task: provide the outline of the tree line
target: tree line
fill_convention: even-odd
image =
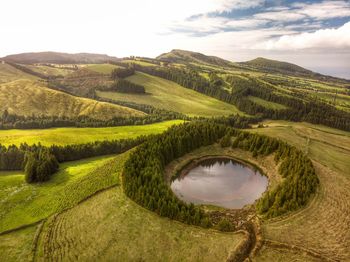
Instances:
[[[187,204],[176,197],[171,190],[165,181],[163,175],[165,166],[173,160],[201,146],[212,144],[225,134],[227,127],[223,125],[215,124],[202,121],[188,123],[172,127],[162,134],[153,137],[141,145],[136,152],[132,153],[125,164],[123,175],[123,187],[126,195],[142,206],[161,215],[190,224],[199,225],[206,227],[210,226],[210,222],[208,217],[201,208],[196,207],[192,204]]]
[[[6,147],[0,144],[0,170],[24,170],[26,175],[26,179],[29,183],[34,182],[42,182],[48,180],[53,173],[57,171],[57,163],[76,160],[103,155],[122,153],[142,143],[146,138],[145,136],[141,136],[134,139],[128,139],[97,141],[83,144],[79,144],[60,146],[54,145],[47,147],[40,144],[29,145],[24,143],[19,146],[13,145]]]
[[[297,98],[279,95],[274,94],[273,89],[267,85],[255,79],[250,79],[233,76],[227,80],[236,88],[231,92],[222,88],[214,75],[211,76],[211,80],[208,80],[194,70],[179,68],[168,67],[146,66],[135,64],[134,68],[139,71],[173,81],[183,86],[204,94],[235,105],[242,111],[252,115],[260,116],[265,118],[291,120],[294,121],[305,121],[316,124],[321,124],[332,127],[345,130],[350,130],[350,113],[337,109],[329,105],[316,101],[304,101]],[[258,97],[265,100],[285,105],[287,109],[278,110],[267,108],[248,99],[249,95]]]
[[[257,204],[257,209],[259,212],[267,217],[275,217],[288,212],[296,210],[301,207],[305,206],[308,200],[315,192],[319,183],[319,180],[315,172],[315,170],[311,161],[303,152],[292,146],[280,140],[272,138],[267,136],[234,130],[233,135],[236,137],[232,143],[232,147],[235,148],[237,147],[252,152],[254,158],[260,155],[265,156],[275,152],[275,160],[276,164],[280,163],[278,171],[280,175],[284,178],[283,182],[276,187],[275,189],[267,191],[259,200]]]
[[[123,176],[123,184],[126,195],[142,206],[161,215],[190,224],[207,227],[212,226],[208,216],[200,207],[196,207],[191,204],[186,204],[175,196],[164,179],[164,167],[173,160],[199,147],[219,142],[224,147],[230,146],[244,149],[252,152],[254,157],[261,155],[266,155],[276,152],[275,162],[281,162],[279,172],[286,179],[277,188],[263,196],[257,205],[258,211],[268,217],[273,217],[296,209],[304,205],[317,188],[318,180],[311,162],[301,151],[279,140],[265,136],[245,132],[211,121],[195,121],[172,127],[162,134],[153,137],[141,145],[137,152],[133,152],[125,164]],[[232,142],[231,136],[235,138]]]
[[[137,84],[134,83],[124,79],[118,79],[110,86],[102,88],[98,88],[98,90],[105,91],[113,91],[123,93],[128,93],[145,94],[145,90],[144,86]]]
[[[6,109],[0,114],[0,130],[15,129],[42,129],[56,127],[77,127],[81,128],[88,127],[110,127],[132,125],[142,125],[177,119],[189,120],[190,118],[180,113],[161,109],[157,109],[153,107],[145,105],[140,105],[132,103],[111,101],[107,99],[99,99],[99,101],[103,101],[133,108],[147,113],[148,115],[140,117],[133,116],[127,117],[115,117],[107,120],[91,118],[87,116],[68,117],[62,116],[53,116],[37,115],[23,116],[9,113]]]
[[[316,124],[320,124],[345,130],[350,130],[350,113],[337,109],[334,107],[318,101],[310,101],[306,102],[299,98],[280,95],[276,95],[269,85],[262,82],[256,79],[250,79],[252,78],[245,79],[229,78],[230,81],[237,90],[234,95],[239,98],[243,98],[249,96],[253,96],[261,98],[265,100],[281,104],[287,106],[287,109],[277,110],[269,109],[259,105],[247,99],[238,99],[236,103],[237,107],[250,114],[262,113],[266,118],[277,119],[282,119],[296,121],[304,121]]]
[[[135,73],[135,70],[133,66],[124,67],[126,66],[124,64],[123,67],[119,67],[115,69],[113,69],[111,73],[111,77],[113,80],[117,80],[121,78],[125,78],[131,76]]]

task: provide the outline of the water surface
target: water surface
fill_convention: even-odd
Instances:
[[[252,168],[228,158],[212,158],[201,161],[186,174],[175,179],[171,184],[171,188],[178,197],[188,203],[201,204],[207,204],[219,206],[227,208],[242,208],[244,205],[254,203],[255,200],[261,197],[262,193],[266,190],[268,183],[267,178]]]

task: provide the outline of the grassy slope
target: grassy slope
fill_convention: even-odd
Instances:
[[[62,164],[59,171],[47,182],[39,184],[29,184],[25,183],[23,173],[11,173],[7,172],[4,174],[0,171],[0,200],[0,232],[38,221],[64,209],[68,207],[73,206],[86,197],[103,188],[119,183],[118,177],[110,175],[113,172],[120,171],[124,162],[128,156],[128,152],[114,157],[101,157],[69,162]]]
[[[0,175],[1,192],[7,193],[2,196],[0,223],[1,230],[36,221],[71,206],[75,207],[50,218],[45,223],[38,243],[37,260],[55,260],[59,259],[81,261],[92,260],[109,260],[117,257],[122,261],[138,260],[155,261],[171,260],[175,258],[188,261],[220,261],[225,259],[242,238],[240,234],[221,233],[185,225],[159,216],[142,208],[130,200],[124,195],[120,186],[115,187],[102,192],[75,206],[80,201],[100,189],[119,184],[122,167],[128,153],[116,157],[98,158],[67,163],[61,167],[61,171],[55,175],[51,181],[40,185],[32,185],[28,186],[23,184],[23,175],[9,172]],[[37,230],[37,226],[32,226],[25,229],[16,231],[0,236],[0,260],[9,261],[30,261],[32,257],[32,243]]]
[[[138,72],[133,76],[126,78],[130,81],[145,86],[147,94],[146,95],[124,94],[113,92],[98,92],[98,95],[102,97],[125,101],[130,101],[138,103],[147,104],[160,108],[162,108],[180,112],[188,115],[207,116],[212,116],[227,115],[241,112],[234,106],[204,95],[189,89],[184,88],[176,83],[153,76]]]
[[[100,73],[105,74],[109,74],[115,69],[119,67],[120,66],[109,64],[91,64],[84,66],[84,68]]]
[[[308,207],[287,217],[265,222],[263,229],[265,237],[272,240],[299,246],[317,251],[325,256],[340,260],[350,260],[350,200],[350,172],[350,163],[349,159],[350,151],[350,133],[326,127],[313,125],[305,123],[294,123],[283,121],[269,121],[264,123],[270,127],[250,130],[253,132],[257,132],[280,138],[298,147],[308,154],[312,159],[321,183],[320,189],[313,200]]]
[[[7,64],[0,64],[0,84],[16,80],[21,79],[29,79],[34,80],[37,78],[21,71]]]
[[[253,260],[255,262],[272,262],[270,261],[279,262],[297,262],[295,261],[302,262],[320,262],[320,260],[304,253],[299,251],[285,249],[273,248],[265,246],[263,246],[263,247],[259,253]]]
[[[19,130],[14,129],[8,130],[0,130],[0,143],[7,146],[12,144],[19,145],[22,143],[33,144],[39,142],[44,145],[50,145],[54,144],[59,145],[78,144],[102,140],[107,140],[133,138],[142,135],[146,135],[160,133],[162,132],[172,125],[182,123],[182,120],[173,120],[164,122],[147,125],[133,126],[108,127],[100,128],[61,128],[41,129]]]
[[[222,261],[226,259],[229,253],[237,244],[241,238],[241,235],[217,232],[186,225],[163,218],[142,208],[127,198],[119,186],[101,193],[70,210],[59,215],[54,220],[50,220],[45,225],[39,244],[40,248],[38,253],[40,256],[39,261],[47,261],[48,257],[54,260],[60,259],[67,260],[84,261],[88,260],[101,261],[117,260],[123,261]]]
[[[281,104],[276,103],[268,101],[265,100],[257,97],[251,96],[249,96],[249,99],[257,104],[261,105],[267,108],[272,109],[278,110],[282,109],[286,109],[287,107]]]
[[[32,243],[35,236],[38,225],[34,225],[14,232],[10,234],[0,235],[0,260],[8,262],[23,261],[31,261],[32,253]]]
[[[73,70],[71,69],[62,68],[49,66],[41,65],[26,65],[24,66],[36,72],[43,74],[47,76],[64,76],[68,74],[72,73]]]
[[[46,88],[46,84],[38,81],[36,77],[27,74],[7,64],[0,64],[0,112],[6,109],[11,113],[15,113],[19,115],[46,115],[67,116],[69,117],[81,115],[87,115],[94,118],[101,118],[106,119],[116,116],[140,116],[145,115],[144,113],[133,109],[112,104],[99,102],[90,99],[75,97],[61,92]],[[63,70],[49,67],[51,70]]]
[[[0,84],[0,111],[7,109],[12,113],[15,113],[19,115],[39,115],[43,114],[46,115],[67,116],[71,117],[81,115],[87,115],[94,118],[108,119],[114,116],[141,116],[145,113],[133,109],[112,104],[99,102],[89,99],[76,97],[54,90],[49,89],[45,87],[45,84],[35,81],[22,79],[6,83]]]

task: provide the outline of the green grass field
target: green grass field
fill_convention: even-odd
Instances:
[[[113,104],[95,101],[91,99],[76,97],[65,93],[50,89],[45,87],[45,83],[26,79],[22,79],[6,83],[0,84],[0,113],[6,109],[11,113],[28,116],[33,114],[38,115],[61,116],[74,117],[82,115],[86,115],[93,118],[104,119],[109,119],[115,116],[127,117],[130,116],[141,116],[145,115],[144,113],[133,109]]]
[[[251,96],[247,97],[252,101],[259,105],[263,106],[270,109],[280,110],[283,109],[287,109],[287,107],[281,104],[276,103],[268,101],[265,100],[257,97]]]
[[[7,110],[11,113],[27,116],[36,115],[58,116],[75,117],[83,115],[99,119],[109,119],[115,116],[121,117],[138,116],[144,116],[145,113],[126,107],[108,103],[100,102],[90,99],[77,97],[58,91],[47,88],[45,83],[39,80],[35,77],[27,74],[7,64],[0,64],[0,112]],[[58,71],[65,69],[46,67],[51,70]],[[42,68],[38,65],[38,70]]]
[[[61,164],[58,172],[54,174],[50,181],[38,184],[27,184],[24,179],[24,174],[20,172],[0,172],[0,200],[0,232],[38,221],[74,205],[99,190],[119,183],[118,176],[124,162],[127,158],[129,153],[127,152],[117,156],[91,158],[77,161],[68,162]],[[114,175],[117,171],[118,175]]]
[[[109,74],[115,69],[119,67],[120,66],[109,64],[91,64],[84,66],[84,68],[100,73],[105,74]]]
[[[47,76],[64,76],[69,74],[73,72],[73,69],[68,69],[64,68],[56,67],[41,65],[26,65],[26,67],[36,72],[43,74]]]
[[[120,175],[122,171],[122,167],[128,156],[129,152],[116,156],[94,158],[62,164],[60,170],[49,182],[37,185],[28,185],[23,182],[23,175],[19,172],[7,172],[0,173],[0,192],[4,192],[5,196],[0,196],[0,231],[6,230],[38,221],[49,216],[38,236],[38,229],[37,225],[14,231],[0,236],[0,258],[6,261],[31,261],[34,255],[33,250],[34,237],[39,236],[35,255],[34,261],[43,261],[60,259],[67,260],[83,261],[87,259],[104,260],[109,260],[117,254],[119,260],[170,261],[175,257],[181,261],[221,261],[226,259],[230,253],[242,239],[242,234],[222,233],[216,231],[190,226],[161,217],[144,209],[125,196],[120,185]],[[101,189],[110,187],[112,184],[117,186],[99,193],[80,203],[79,202]],[[61,213],[54,216],[50,216],[55,213]]]
[[[8,262],[23,261],[32,261],[32,255],[33,239],[35,238],[36,232],[38,228],[38,225],[34,225],[24,229],[18,230],[9,234],[0,235],[0,260]]]
[[[349,159],[350,153],[350,132],[343,131],[318,125],[314,125],[306,123],[296,123],[284,121],[266,121],[263,123],[269,127],[252,129],[248,131],[264,134],[282,139],[304,151],[312,160],[321,184],[315,197],[307,207],[284,217],[265,222],[263,225],[264,236],[268,239],[313,250],[324,256],[340,261],[350,261],[350,255],[349,249],[350,245],[350,195],[349,191],[350,185],[350,163]],[[266,254],[262,253],[261,257],[271,256],[269,261],[273,261],[276,256],[276,252],[268,249]]]
[[[97,261],[108,261],[117,259],[119,261],[224,261],[242,238],[241,234],[220,233],[216,231],[185,225],[159,216],[144,209],[126,197],[119,186],[101,193],[70,210],[59,215],[53,219],[49,219],[45,225],[39,241],[38,261],[57,260],[56,259],[82,261],[90,260]]]
[[[183,123],[183,120],[173,120],[152,124],[147,125],[133,126],[105,127],[101,128],[60,128],[40,129],[18,130],[14,129],[8,130],[0,130],[0,143],[6,146],[11,144],[20,145],[21,143],[34,144],[40,143],[47,146],[55,144],[57,145],[78,144],[103,140],[135,138],[141,135],[145,135],[161,133],[171,126],[177,124]]]
[[[148,104],[158,108],[161,108],[179,112],[192,116],[216,116],[234,114],[238,113],[243,115],[235,106],[204,95],[195,91],[183,87],[173,82],[157,77],[138,72],[134,75],[126,79],[130,81],[145,86],[147,94],[140,95],[138,94],[125,94],[113,92],[96,92],[101,97],[108,98],[116,100],[127,101],[144,104]]]
[[[0,64],[0,84],[13,81],[15,80],[24,79],[28,79],[33,80],[37,79],[37,78],[31,75],[25,73],[7,64]]]

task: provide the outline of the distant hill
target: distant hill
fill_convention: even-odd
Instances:
[[[209,64],[222,67],[230,67],[234,65],[234,63],[215,56],[207,56],[203,54],[196,52],[189,51],[177,49],[175,49],[170,52],[162,54],[155,59],[157,59],[163,61],[175,63],[192,63]]]
[[[119,59],[115,57],[110,56],[103,54],[99,54],[81,53],[73,54],[54,52],[39,52],[37,53],[23,53],[19,54],[9,55],[0,59],[6,61],[14,63],[28,64],[41,63],[46,63],[69,64],[78,64],[103,63],[109,61],[118,61]]]
[[[7,64],[0,64],[0,114],[6,109],[11,113],[28,116],[35,115],[58,116],[75,117],[83,115],[98,119],[109,119],[115,117],[122,117],[141,116],[145,115],[144,113],[130,108],[108,103],[101,102],[91,99],[78,97],[65,93],[47,88],[45,82],[31,75],[25,73]]]
[[[88,116],[97,119],[110,119],[114,117],[144,116],[144,113],[133,109],[113,104],[101,102],[95,100],[73,96],[62,92],[46,88],[45,85],[37,81],[36,81],[22,79],[6,83],[0,84],[0,112],[3,112],[5,109],[12,113],[19,115],[31,116],[32,114],[37,115],[74,117],[81,116]]]
[[[260,70],[267,71],[285,73],[291,73],[301,75],[314,75],[315,73],[311,71],[297,65],[291,63],[274,60],[258,57],[258,58],[245,62],[239,63],[241,64],[250,66]]]

